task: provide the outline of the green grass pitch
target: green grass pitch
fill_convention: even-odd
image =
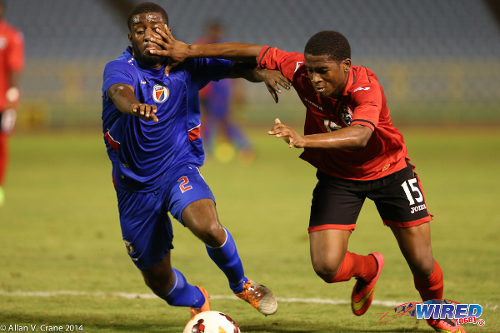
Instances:
[[[128,257],[121,238],[115,197],[110,174],[111,170],[100,133],[18,133],[11,139],[11,160],[6,188],[7,202],[0,210],[0,325],[61,325],[74,325],[85,332],[181,332],[189,317],[187,309],[170,307],[157,298],[125,298],[119,295],[150,294],[139,273]],[[348,302],[354,281],[328,285],[315,276],[310,263],[307,230],[307,224],[312,190],[315,184],[314,169],[297,158],[300,152],[265,134],[267,128],[251,132],[258,154],[251,166],[237,162],[223,163],[211,158],[201,171],[214,192],[221,222],[230,229],[235,238],[248,276],[270,287],[281,300],[276,316],[264,317],[241,300],[233,299],[224,276],[209,259],[202,244],[174,220],[173,265],[185,273],[190,283],[203,285],[213,295],[212,308],[229,314],[247,332],[432,332],[428,326],[409,317],[398,318],[384,324],[378,323],[380,317],[392,307],[377,302],[362,318],[352,315]],[[499,332],[500,218],[500,128],[461,129],[403,129],[412,159],[421,178],[429,208],[435,216],[432,226],[433,253],[443,268],[445,280],[445,297],[464,303],[477,303],[483,306],[485,326],[464,325],[468,332]],[[386,265],[377,286],[375,301],[406,302],[418,300],[410,272],[389,229],[383,226],[372,203],[367,201],[358,221],[358,227],[351,237],[350,250],[359,253],[379,251],[386,256]],[[341,304],[321,304],[318,300],[337,300]]]

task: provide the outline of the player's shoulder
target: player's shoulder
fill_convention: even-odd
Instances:
[[[374,73],[374,72],[367,68],[363,66],[352,66],[352,84],[349,90],[351,93],[356,92],[362,90],[368,91],[372,87],[377,87],[380,85],[378,79]]]
[[[6,21],[1,22],[1,29],[8,39],[9,38],[16,40],[22,41],[24,40],[24,36],[22,32],[14,26]]]
[[[130,71],[136,71],[137,69],[136,63],[133,56],[125,52],[125,53],[120,56],[119,57],[108,62],[105,66],[105,71],[115,70]]]

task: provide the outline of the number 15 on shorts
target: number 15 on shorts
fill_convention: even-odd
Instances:
[[[416,177],[405,181],[401,185],[407,197],[410,206],[415,205],[415,203],[421,203],[425,200],[420,189],[418,186],[418,181]]]

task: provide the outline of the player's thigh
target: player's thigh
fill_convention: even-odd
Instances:
[[[313,192],[308,232],[312,232],[331,229],[351,231],[355,229],[358,216],[365,199],[363,189],[358,187],[358,183],[329,176],[318,172],[318,182]]]
[[[198,169],[193,166],[186,166],[179,169],[174,175],[176,180],[170,190],[170,198],[168,201],[168,209],[177,220],[190,229],[193,233],[207,244],[217,246],[219,241],[225,241],[225,233],[218,220],[214,196]],[[213,244],[214,237],[217,244]]]
[[[368,193],[368,197],[373,200],[382,219],[385,224],[392,227],[408,227],[417,226],[432,220],[432,216],[428,210],[419,176],[414,171],[414,167],[408,164],[408,167],[393,174],[373,182],[373,189]]]
[[[167,253],[173,248],[172,242],[173,238],[173,233],[171,223],[166,211],[162,207],[163,198],[160,192],[133,192],[117,189],[118,204],[120,216],[120,223],[122,232],[122,236],[128,253],[131,259],[138,268],[142,270],[149,269],[162,261]]]

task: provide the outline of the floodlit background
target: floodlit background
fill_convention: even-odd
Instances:
[[[130,0],[7,0],[6,18],[24,33],[26,44],[26,67],[22,76],[22,95],[17,128],[10,141],[11,154],[5,187],[6,203],[0,209],[0,332],[3,325],[37,325],[63,325],[64,331],[122,333],[180,333],[189,318],[187,309],[167,306],[162,300],[153,296],[127,254],[121,236],[116,198],[111,181],[111,165],[107,157],[101,130],[101,78],[105,64],[121,55],[128,44],[126,20],[128,8],[139,2]],[[403,131],[410,156],[422,181],[429,209],[436,219],[432,223],[433,252],[444,271],[445,297],[458,302],[483,305],[485,327],[467,324],[467,333],[499,333],[500,217],[500,48],[499,1],[463,0],[156,0],[167,9],[175,37],[192,43],[202,35],[206,20],[220,19],[227,27],[227,40],[273,45],[289,51],[301,51],[309,37],[320,30],[339,30],[351,41],[353,64],[371,67],[383,84],[394,124]],[[327,285],[314,274],[310,262],[307,229],[312,191],[316,182],[314,168],[297,158],[301,149],[290,149],[281,141],[265,134],[276,116],[300,129],[306,111],[294,92],[284,92],[275,106],[264,85],[242,82],[245,102],[233,111],[255,146],[254,160],[240,160],[233,149],[215,149],[201,170],[216,197],[219,219],[233,234],[248,277],[269,286],[279,298],[279,312],[266,318],[232,296],[224,276],[206,255],[205,246],[175,220],[172,262],[193,284],[202,285],[212,294],[212,308],[228,313],[240,326],[243,333],[432,332],[426,324],[411,317],[394,317],[394,306],[419,300],[410,272],[389,229],[383,226],[374,204],[368,199],[362,210],[348,248],[355,253],[383,252],[386,261],[371,308],[361,319],[352,315],[349,304],[353,281]],[[384,313],[393,315],[389,323],[379,323]]]
[[[227,27],[227,40],[273,45],[288,51],[302,51],[307,39],[316,32],[323,30],[339,30],[351,41],[353,64],[366,66],[375,71],[384,86],[393,118],[398,123],[450,123],[462,125],[473,123],[498,123],[500,119],[500,27],[486,1],[476,0],[307,0],[251,0],[182,0],[156,1],[167,9],[175,38],[192,43],[203,33],[205,21],[219,18]],[[12,0],[7,2],[7,19],[24,32],[26,40],[27,66],[22,80],[23,100],[20,115],[19,129],[71,126],[98,125],[100,118],[100,92],[102,71],[106,62],[118,57],[128,44],[126,21],[122,15],[127,12],[127,5],[133,5],[139,1],[89,0]],[[300,121],[303,116],[303,108],[293,92],[283,96],[280,108],[272,106],[272,101],[263,85],[247,84],[246,95],[248,103],[242,113],[243,120],[253,123],[269,122],[269,113]]]

